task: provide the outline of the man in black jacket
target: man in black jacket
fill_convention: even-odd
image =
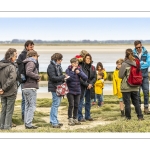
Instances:
[[[24,66],[23,62],[26,58],[27,54],[27,52],[34,49],[34,42],[32,40],[28,40],[24,45],[24,49],[18,57],[17,61],[18,67],[19,72],[23,72],[22,68],[23,69],[24,69],[23,64]],[[22,102],[21,106],[22,114],[22,119],[24,122],[24,117],[25,105],[25,101],[24,96],[22,91]],[[37,61],[37,66],[36,66],[38,70],[39,73],[39,65]],[[23,86],[23,85],[22,83],[21,86],[21,90]]]

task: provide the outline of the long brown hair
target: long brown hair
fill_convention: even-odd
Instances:
[[[98,62],[96,68],[97,71],[99,66],[101,67],[101,70],[105,69],[103,68],[103,64],[100,62]]]
[[[128,60],[134,61],[135,59],[134,55],[133,57],[133,53],[132,49],[128,48],[130,49],[126,49],[125,56],[125,60],[130,59]]]
[[[83,61],[85,62],[87,56],[91,57],[90,58],[91,64],[93,61],[92,60],[92,56],[88,53],[84,56]]]

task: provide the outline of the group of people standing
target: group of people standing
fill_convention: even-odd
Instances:
[[[144,120],[144,119],[141,108],[141,97],[140,93],[141,89],[143,90],[144,100],[144,114],[146,115],[150,114],[149,107],[149,80],[148,69],[150,65],[150,55],[144,46],[143,47],[141,41],[138,40],[134,42],[134,44],[135,48],[133,50],[129,48],[125,50],[125,59],[120,59],[116,61],[117,67],[116,65],[116,69],[113,74],[113,89],[114,95],[118,95],[118,97],[120,101],[120,105],[121,115],[123,116],[125,115],[126,119],[129,120],[131,119],[131,113],[130,98],[134,106],[137,114],[138,120]],[[139,86],[132,86],[126,82],[129,76],[131,66],[134,66],[140,70],[142,74],[142,84]],[[136,62],[138,60],[140,64],[139,67]],[[125,114],[124,114],[124,110],[125,110]],[[125,109],[124,108],[125,105]]]
[[[50,125],[54,128],[59,128],[64,125],[58,119],[58,109],[61,102],[62,96],[58,95],[56,91],[57,85],[61,85],[62,83],[66,82],[69,90],[67,97],[69,105],[68,108],[68,125],[79,125],[83,122],[87,121],[91,121],[95,120],[91,116],[90,109],[91,111],[91,100],[93,100],[92,105],[96,104],[96,100],[98,100],[97,106],[99,107],[104,104],[103,96],[104,82],[107,78],[107,74],[101,62],[98,62],[96,67],[91,63],[93,63],[91,54],[86,51],[87,50],[82,50],[80,54],[75,56],[70,60],[70,64],[66,70],[64,75],[61,65],[64,56],[60,53],[56,53],[51,56],[50,64],[49,64],[47,69],[48,79],[48,92],[51,92],[52,96],[52,104],[50,112]],[[39,72],[38,53],[34,49],[34,45],[33,41],[29,40],[24,45],[25,48],[17,58],[17,50],[13,48],[8,49],[3,60],[0,61],[0,88],[1,102],[2,106],[0,128],[3,129],[11,129],[12,125],[12,118],[17,91],[18,86],[17,82],[21,79],[22,99],[21,109],[22,111],[22,119],[24,123],[26,129],[37,129],[38,127],[33,125],[32,123],[36,106],[36,98],[37,94],[36,92],[39,87],[39,83],[40,79]],[[134,106],[139,120],[144,120],[141,108],[140,89],[142,88],[144,95],[144,114],[150,114],[148,107],[149,97],[149,85],[148,68],[150,65],[150,56],[147,51],[142,45],[140,41],[134,41],[135,49],[127,49],[125,52],[125,59],[120,59],[116,61],[116,69],[113,74],[113,83],[114,95],[118,95],[120,103],[121,116],[125,115],[126,119],[131,119],[130,97]],[[135,59],[140,59],[140,68],[142,72],[143,81],[141,86],[132,87],[126,83],[124,79],[129,69],[132,65],[136,66]],[[85,115],[82,114],[83,107],[85,107]]]

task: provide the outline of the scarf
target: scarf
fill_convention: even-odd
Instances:
[[[34,62],[35,63],[37,63],[37,59],[36,61],[33,57],[28,57],[27,59]]]
[[[57,64],[54,60],[51,61],[54,63],[58,77],[59,75],[60,77],[62,70],[61,64]]]

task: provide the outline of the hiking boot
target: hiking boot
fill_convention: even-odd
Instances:
[[[149,115],[150,113],[149,109],[147,108],[149,107],[144,107],[144,114]]]
[[[86,122],[86,121],[83,117],[81,120],[77,120],[80,122]]]
[[[73,120],[73,118],[69,118],[69,120],[68,125],[72,126],[76,125],[75,124]]]
[[[124,111],[125,110],[121,110],[121,117],[124,117],[125,116]]]
[[[75,124],[76,125],[80,125],[81,124],[77,119],[73,119],[73,121]]]

